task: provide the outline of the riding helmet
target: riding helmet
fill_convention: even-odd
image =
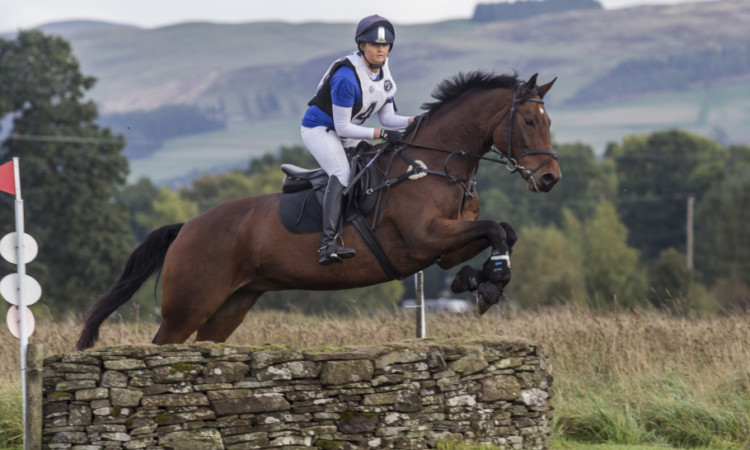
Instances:
[[[359,47],[359,43],[364,42],[386,44],[390,44],[391,51],[395,38],[395,31],[393,26],[390,21],[383,17],[378,15],[372,15],[364,18],[358,24],[355,35],[355,41]]]

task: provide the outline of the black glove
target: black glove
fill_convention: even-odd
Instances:
[[[403,133],[399,131],[393,130],[388,130],[382,129],[380,138],[385,140],[392,144],[399,143],[403,138]]]

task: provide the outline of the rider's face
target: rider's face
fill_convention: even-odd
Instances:
[[[385,61],[390,49],[390,44],[368,43],[366,42],[362,44],[361,49],[365,57],[370,63],[375,64],[383,64]]]

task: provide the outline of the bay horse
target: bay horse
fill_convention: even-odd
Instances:
[[[387,180],[415,170],[409,163],[418,161],[425,176],[387,186],[388,198],[373,234],[394,267],[400,274],[412,274],[435,263],[448,270],[490,247],[499,253],[508,252],[505,227],[492,220],[479,220],[480,205],[475,186],[477,165],[483,160],[499,162],[525,179],[529,191],[548,192],[562,176],[551,144],[550,121],[542,100],[556,80],[538,86],[536,73],[526,82],[514,75],[501,75],[477,71],[457,75],[441,82],[432,94],[436,101],[422,105],[426,111],[407,128],[399,149],[386,148],[374,162]],[[355,288],[392,280],[351,225],[343,228],[342,236],[347,246],[355,248],[358,255],[342,264],[324,266],[317,264],[319,233],[295,234],[286,230],[280,219],[280,193],[231,200],[217,206],[183,224],[166,225],[152,232],[130,255],[120,279],[94,302],[76,346],[78,350],[91,347],[97,339],[102,322],[129,299],[151,275],[162,271],[162,322],[152,342],[156,344],[183,343],[197,330],[196,341],[225,342],[264,292],[289,289],[326,290]],[[398,151],[402,158],[387,157]],[[510,280],[508,267],[504,283]]]

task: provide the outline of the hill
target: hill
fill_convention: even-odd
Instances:
[[[602,4],[595,0],[519,0],[514,2],[480,3],[476,5],[472,19],[475,22],[507,21],[510,20],[523,19],[544,14],[557,13],[576,10],[595,9],[603,9]]]
[[[644,6],[615,10],[580,10],[504,22],[476,23],[468,19],[416,25],[397,25],[397,41],[390,60],[398,85],[397,103],[403,114],[417,114],[438,82],[458,72],[479,69],[507,72],[517,71],[524,79],[539,71],[541,82],[559,77],[547,100],[557,142],[583,141],[601,152],[607,142],[620,140],[623,136],[677,127],[732,143],[750,143],[750,63],[702,71],[695,69],[720,60],[715,55],[748,55],[750,2],[742,0],[723,0],[665,6]],[[133,176],[147,175],[158,181],[193,176],[197,171],[220,170],[247,163],[249,157],[299,143],[299,119],[322,74],[331,61],[353,49],[353,23],[302,23],[259,22],[242,24],[188,23],[154,29],[123,26],[76,28],[75,32],[60,31],[71,43],[85,73],[100,79],[91,94],[103,115],[155,109],[177,104],[194,106],[224,120],[225,130],[167,139],[151,156],[132,160]]]

